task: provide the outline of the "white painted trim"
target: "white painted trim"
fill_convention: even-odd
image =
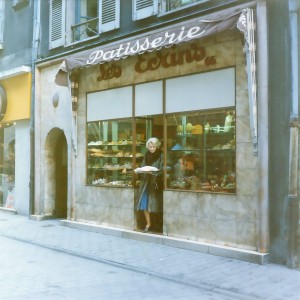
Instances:
[[[1,72],[0,73],[0,78],[1,80],[16,76],[27,73],[30,73],[31,71],[31,67],[25,66],[24,65],[19,67],[14,68]]]

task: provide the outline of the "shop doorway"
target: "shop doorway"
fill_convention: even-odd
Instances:
[[[68,173],[67,147],[67,143],[66,138],[64,133],[61,129],[55,128],[49,132],[47,138],[45,148],[45,185],[46,183],[45,195],[44,210],[45,214],[50,215],[56,218],[67,218],[67,203],[68,195],[67,191],[68,181],[67,171]]]
[[[136,118],[136,134],[137,144],[142,145],[140,151],[138,148],[137,152],[141,151],[143,158],[148,150],[146,147],[146,143],[149,138],[156,137],[161,143],[161,149],[163,154],[164,143],[163,138],[163,115],[152,115],[150,116],[145,116]],[[162,234],[163,232],[163,194],[164,186],[163,185],[164,179],[159,177],[158,182],[157,181],[159,187],[157,193],[157,206],[159,207],[158,212],[151,212],[150,215],[151,225],[149,229],[149,233]],[[145,214],[143,210],[135,210],[136,230],[141,231],[145,230],[146,224],[146,219]],[[143,179],[143,175],[141,174],[136,176],[135,200],[139,193],[139,187]],[[136,166],[139,167],[142,161],[137,159]]]
[[[64,134],[61,134],[58,138],[55,149],[55,183],[56,187],[55,204],[55,216],[59,218],[67,218],[67,187],[68,183],[67,178],[67,143]]]

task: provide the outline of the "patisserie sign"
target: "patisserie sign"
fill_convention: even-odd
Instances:
[[[194,26],[187,29],[184,25],[180,31],[168,31],[152,35],[151,37],[142,38],[137,40],[121,44],[116,48],[109,49],[105,50],[97,50],[92,52],[89,56],[87,60],[86,64],[89,65],[100,63],[103,61],[107,61],[116,60],[122,57],[127,57],[127,56],[154,50],[165,46],[169,46],[201,37],[205,33],[205,29],[203,29],[199,26]]]

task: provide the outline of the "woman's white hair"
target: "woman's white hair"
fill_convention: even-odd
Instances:
[[[161,143],[158,138],[154,137],[151,138],[150,137],[146,143],[146,146],[149,150],[149,144],[151,144],[151,143],[157,147],[155,148],[160,148],[161,144]]]

